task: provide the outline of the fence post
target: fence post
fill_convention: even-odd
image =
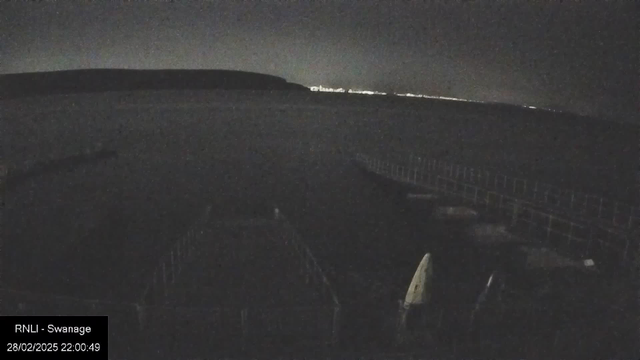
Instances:
[[[332,324],[332,345],[337,346],[339,342],[340,331],[340,307],[339,305],[334,307],[334,310]]]
[[[568,239],[568,243],[566,244],[570,245],[572,240],[573,240],[573,230],[574,224],[572,221],[570,224],[570,229]]]
[[[182,272],[181,271],[182,261],[182,255],[180,243],[181,243],[181,239],[179,240],[178,240],[176,248],[178,264],[178,273]]]
[[[172,250],[170,254],[171,264],[172,282],[173,283],[175,283],[176,277],[175,265],[174,256],[174,251]]]
[[[519,205],[517,201],[516,200],[513,204],[513,209],[511,225],[513,228],[517,224],[519,209]]]
[[[548,225],[547,230],[547,241],[549,242],[550,240],[551,228],[553,217],[552,215],[548,215],[549,217]]]
[[[627,234],[625,237],[626,242],[622,257],[623,263],[626,263],[630,244],[630,235]]]
[[[145,302],[146,305],[155,305],[155,300],[157,296],[157,278],[156,280],[157,274],[157,270],[155,270],[153,274],[153,276],[151,284],[148,288],[147,292],[149,293],[151,297],[151,301]]]
[[[571,193],[570,200],[569,209],[573,211],[575,199],[575,190],[573,189],[572,188]]]
[[[488,210],[489,208],[490,200],[490,196],[491,192],[489,191],[487,191],[485,203],[486,203],[485,209]]]
[[[168,295],[167,290],[166,270],[165,262],[163,260],[162,265],[163,283],[163,291],[165,299]]]
[[[187,258],[191,255],[189,255],[188,246],[188,239],[185,235],[182,239],[182,250],[185,257],[186,258]]]
[[[248,339],[249,328],[248,319],[248,308],[245,308],[241,310],[241,318],[242,340],[242,349],[245,350]]]
[[[194,231],[190,230],[188,234],[188,238],[189,254],[191,256],[195,250],[197,239],[196,234]]]
[[[603,199],[604,198],[600,197],[599,209],[598,214],[598,218],[601,218],[603,203]]]
[[[530,218],[529,231],[529,235],[531,235],[531,231],[532,232],[535,225],[534,222],[535,210],[531,209],[529,210],[531,214]]]
[[[591,246],[594,236],[594,227],[590,226],[589,229],[589,236],[587,245],[586,254],[584,254],[588,256],[590,253]]]

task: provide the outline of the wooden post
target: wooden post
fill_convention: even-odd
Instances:
[[[243,352],[246,348],[246,345],[248,341],[249,328],[248,317],[248,310],[249,309],[245,308],[241,310],[241,315],[240,313],[241,318],[242,340],[242,344]]]
[[[176,277],[175,265],[174,256],[174,251],[172,250],[170,254],[171,266],[172,279],[172,283],[175,283]]]
[[[176,248],[177,255],[178,269],[178,273],[182,272],[181,271],[182,264],[183,260],[182,255],[181,248],[180,244],[181,240],[182,239],[178,240]]]
[[[599,208],[598,214],[598,218],[601,218],[602,214],[603,203],[603,199],[604,198],[600,197]]]
[[[566,244],[570,245],[572,240],[573,240],[573,230],[574,224],[572,221],[570,224],[569,236],[568,237],[568,243]]]
[[[535,225],[534,222],[535,210],[531,209],[529,210],[531,214],[530,219],[529,231],[529,235],[531,235],[532,230]]]
[[[340,332],[340,306],[335,306],[334,309],[332,325],[332,337],[331,341],[334,346],[338,346],[339,344]]]
[[[491,192],[489,191],[487,191],[486,198],[486,207],[485,207],[488,211],[490,204],[490,196]]]
[[[574,206],[575,196],[575,192],[572,188],[571,195],[570,207],[569,205],[570,210],[573,210]]]
[[[630,235],[626,235],[625,238],[626,242],[625,243],[625,247],[622,256],[622,262],[625,263],[627,262],[627,258],[629,249],[630,241]]]
[[[183,242],[182,246],[182,250],[184,254],[185,258],[187,258],[191,255],[189,255],[188,246],[188,239],[185,235],[185,237],[182,237],[182,242]]]
[[[163,285],[163,289],[165,299],[168,296],[167,289],[166,269],[166,268],[164,260],[162,263]]]
[[[139,329],[142,330],[144,329],[146,321],[146,307],[144,303],[142,305],[138,304],[135,304],[136,312],[137,313]]]
[[[154,301],[158,294],[156,293],[157,291],[157,271],[158,270],[154,271],[152,283],[152,290],[150,290],[150,293],[152,294]],[[147,305],[153,305],[154,303],[155,302],[151,302]]]
[[[200,234],[193,230],[190,230],[190,236],[189,236],[191,244],[191,248],[192,252],[195,252],[198,244],[198,242],[200,239]]]

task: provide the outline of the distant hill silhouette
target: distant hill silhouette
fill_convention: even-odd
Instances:
[[[85,70],[76,70],[45,72],[25,73],[0,75],[0,99],[7,99],[34,96],[79,93],[88,93],[112,91],[159,90],[178,90],[182,89],[197,90],[215,89],[238,90],[278,90],[309,91],[309,89],[301,85],[287,82],[284,78],[263,74],[239,71],[223,70],[139,70],[117,69],[89,69]]]

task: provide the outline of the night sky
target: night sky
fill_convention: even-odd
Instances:
[[[0,2],[0,73],[11,73],[86,68],[131,68],[234,69],[273,74],[301,84],[384,91],[407,92],[559,108],[586,114],[637,120],[640,98],[640,37],[634,1],[518,1],[356,1],[192,1],[129,3],[110,1],[58,1],[52,2]]]

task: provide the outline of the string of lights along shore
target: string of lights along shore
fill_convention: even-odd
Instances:
[[[316,86],[311,86],[309,87],[311,91],[318,92],[347,93],[351,94],[374,95],[392,96],[407,97],[420,98],[435,99],[455,101],[477,103],[485,103],[485,102],[452,97],[436,96],[420,94],[410,93],[389,93],[376,91],[355,89],[333,88],[320,85]],[[523,107],[531,109],[539,109],[539,107],[532,106],[528,105],[522,105]],[[557,110],[549,109],[544,109],[547,110],[557,112]]]

